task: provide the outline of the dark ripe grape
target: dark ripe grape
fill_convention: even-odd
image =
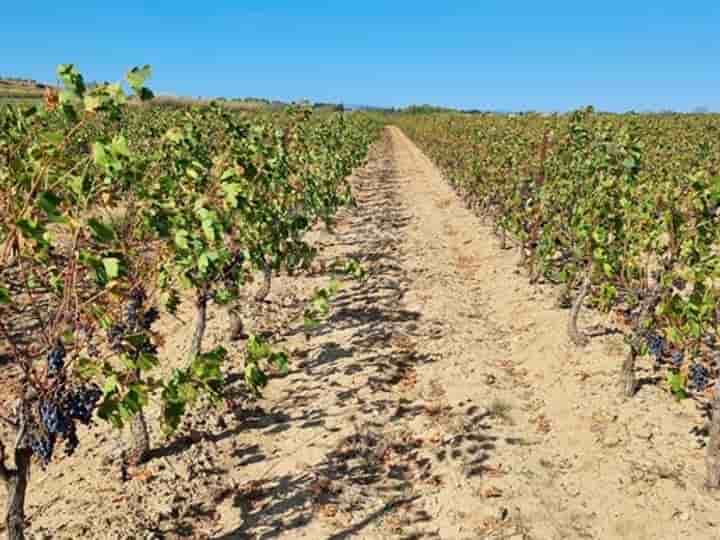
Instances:
[[[76,430],[74,424],[73,427],[69,432],[64,435],[65,447],[65,452],[67,456],[72,455],[79,445],[79,441]]]
[[[102,396],[102,392],[96,385],[88,385],[77,389],[67,395],[63,404],[66,414],[72,419],[77,420],[86,425],[90,423],[94,411],[98,403]]]
[[[51,460],[54,448],[55,437],[52,433],[47,436],[35,435],[31,441],[30,446],[32,453],[40,459],[43,465],[47,466]]]
[[[131,302],[128,306],[127,310],[126,317],[127,326],[132,329],[136,328],[138,324],[138,315],[137,306]]]
[[[149,339],[145,339],[143,343],[140,348],[140,352],[151,355],[157,355],[158,349],[156,345]]]
[[[144,329],[149,330],[154,323],[158,320],[160,315],[158,309],[154,307],[152,307],[146,311],[143,318],[143,323],[142,325]]]
[[[136,287],[131,291],[130,296],[130,301],[136,305],[136,307],[140,307],[144,303],[145,299],[145,295],[144,290],[140,287]]]
[[[122,340],[127,330],[124,324],[118,323],[111,326],[107,331],[107,337],[109,344],[111,348],[114,352],[121,352],[123,348]]]
[[[660,359],[663,355],[665,347],[665,342],[662,336],[655,334],[649,334],[646,338],[646,343],[648,348],[650,352],[656,359]]]
[[[707,387],[709,380],[709,371],[704,365],[698,364],[691,365],[689,370],[690,386],[699,391],[703,391]]]
[[[675,368],[679,368],[682,366],[684,359],[684,355],[683,351],[677,350],[672,352],[671,359],[672,363]]]
[[[52,377],[58,374],[64,367],[66,352],[64,345],[61,340],[58,340],[53,348],[49,353],[47,357],[48,369],[48,375]]]
[[[58,405],[51,401],[43,401],[40,406],[40,412],[41,420],[49,433],[54,434],[63,434],[69,431],[71,423]]]
[[[687,282],[684,280],[680,278],[675,278],[672,283],[675,288],[681,291],[685,289]]]
[[[96,344],[95,344],[91,342],[87,344],[87,353],[91,358],[95,358],[96,359],[100,356],[100,352],[99,351]]]
[[[139,314],[145,300],[145,295],[143,289],[138,287],[131,292],[130,299],[127,306],[126,317],[126,322],[128,327],[133,330],[138,328],[140,322],[139,319]]]

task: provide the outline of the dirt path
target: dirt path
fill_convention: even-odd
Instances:
[[[516,270],[517,254],[499,249],[497,240],[459,200],[429,161],[397,128],[389,128],[381,155],[364,171],[357,184],[360,208],[344,222],[333,249],[359,257],[371,272],[370,282],[348,292],[303,367],[286,386],[287,413],[297,414],[297,402],[308,403],[308,423],[318,423],[317,429],[294,426],[283,435],[297,441],[314,440],[277,465],[297,494],[307,489],[291,471],[304,464],[310,477],[308,506],[318,518],[282,535],[315,538],[379,538],[402,537],[548,539],[623,539],[720,538],[713,511],[716,500],[700,491],[703,451],[688,431],[702,419],[691,402],[676,404],[654,386],[645,385],[631,404],[617,398],[615,379],[623,350],[620,338],[596,338],[585,351],[569,346],[565,331],[568,312],[553,308],[554,291],[531,286]],[[266,523],[273,519],[260,510],[259,519]]]
[[[151,531],[146,538],[286,539],[405,538],[544,540],[567,539],[627,540],[720,539],[717,497],[701,491],[703,448],[689,432],[703,420],[692,402],[676,403],[654,385],[644,385],[630,403],[619,398],[615,378],[624,348],[618,336],[596,338],[582,351],[569,345],[565,332],[567,312],[553,307],[556,290],[531,284],[516,271],[517,253],[501,249],[489,230],[463,205],[427,158],[397,128],[389,128],[354,181],[358,207],[341,215],[335,233],[313,232],[325,259],[357,257],[369,272],[366,281],[346,283],[329,319],[306,340],[298,323],[280,321],[328,279],[322,276],[277,279],[268,306],[247,306],[246,318],[259,329],[273,327],[278,341],[293,353],[291,374],[273,380],[255,409],[246,408],[193,424],[203,439],[167,447],[147,467],[153,481],[134,480],[117,488],[107,487],[107,475],[80,482],[75,471],[67,474],[63,505],[53,503],[52,492],[39,491],[46,473],[32,479],[36,488],[30,499],[33,526],[59,538],[139,538],[133,530]],[[228,322],[225,312],[215,311],[210,322],[210,340],[223,341]],[[180,321],[165,352],[181,354],[188,334]],[[135,521],[111,517],[119,496],[137,515]],[[82,527],[82,516],[104,515],[107,533]],[[105,501],[88,497],[88,482],[103,487]],[[91,470],[100,457],[80,462]],[[598,322],[585,313],[584,326]]]

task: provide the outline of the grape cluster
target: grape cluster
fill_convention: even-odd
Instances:
[[[122,353],[125,349],[124,337],[131,333],[136,335],[142,331],[149,331],[151,327],[159,318],[159,312],[156,307],[151,307],[143,312],[143,307],[146,300],[145,292],[139,287],[132,290],[126,309],[124,321],[116,323],[111,326],[107,329],[107,337],[111,350],[116,353]],[[145,352],[151,354],[155,354],[158,349],[146,339],[138,352]]]
[[[30,442],[30,446],[31,450],[41,461],[45,465],[49,464],[53,454],[55,439],[53,436],[34,436]]]
[[[679,369],[682,365],[684,361],[684,355],[683,351],[677,350],[676,350],[672,352],[671,357],[671,361],[674,368]]]
[[[113,352],[119,353],[123,351],[123,339],[126,333],[127,329],[125,325],[121,323],[116,323],[111,326],[107,330],[107,337],[110,347]]]
[[[696,364],[691,365],[689,371],[690,386],[696,390],[702,392],[708,385],[710,372],[704,365],[695,363]]]
[[[71,419],[80,421],[82,424],[86,425],[90,423],[94,409],[102,396],[102,391],[96,385],[86,385],[75,390],[66,395],[63,403],[63,407]]]
[[[65,363],[66,351],[62,341],[58,340],[47,356],[47,371],[49,376],[52,377],[56,376],[64,367]]]
[[[663,337],[657,334],[651,333],[646,336],[646,343],[648,348],[650,352],[657,360],[661,359],[664,353],[665,347],[665,341]]]
[[[40,460],[44,465],[48,465],[51,460],[58,437],[64,441],[66,455],[72,455],[79,444],[76,421],[87,426],[91,421],[93,413],[102,396],[102,391],[95,385],[91,384],[68,390],[63,394],[58,394],[44,397],[38,405],[39,421],[29,441],[31,450]]]
[[[71,422],[70,420],[56,403],[52,401],[43,401],[40,406],[40,412],[41,420],[48,433],[53,434],[63,435],[71,430]]]
[[[160,314],[157,308],[151,306],[145,313],[143,318],[142,327],[147,330],[150,330],[151,326],[159,319]]]
[[[145,300],[145,295],[143,290],[140,287],[133,289],[130,295],[130,299],[127,306],[126,313],[126,324],[129,329],[134,330],[140,327],[140,311]]]

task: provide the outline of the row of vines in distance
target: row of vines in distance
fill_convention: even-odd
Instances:
[[[503,247],[517,246],[521,264],[532,282],[540,280],[562,286],[559,304],[571,308],[568,326],[570,340],[582,347],[589,337],[577,328],[578,314],[584,303],[612,314],[625,335],[629,351],[620,371],[620,392],[629,398],[636,392],[635,358],[646,354],[654,359],[654,369],[667,372],[667,389],[680,399],[690,397],[712,406],[707,478],[708,487],[720,488],[720,391],[719,376],[718,323],[720,319],[720,115],[627,115],[599,114],[589,107],[566,115],[476,116],[456,114],[398,115],[393,119],[434,160],[469,207],[493,223]]]
[[[64,87],[60,94],[49,94],[43,107],[2,107],[0,113],[0,352],[14,384],[2,397],[7,406],[0,416],[4,435],[0,447],[0,476],[8,488],[7,529],[10,540],[24,539],[24,506],[29,472],[34,461],[45,467],[58,460],[60,447],[70,455],[79,444],[79,427],[99,418],[118,428],[129,427],[132,443],[125,459],[138,464],[148,457],[151,429],[144,411],[151,399],[162,404],[162,432],[171,436],[194,403],[223,403],[228,350],[202,347],[209,303],[233,307],[255,271],[263,270],[268,288],[273,272],[306,268],[316,253],[303,237],[319,221],[331,225],[337,209],[353,201],[347,176],[363,161],[380,125],[362,114],[315,114],[299,106],[279,113],[243,115],[214,104],[198,107],[160,108],[152,105],[153,94],[145,85],[151,73],[148,66],[128,71],[129,96],[118,82],[87,89],[81,74],[70,64],[57,69]],[[163,365],[178,365],[158,353],[163,337],[155,324],[163,312],[175,313],[182,301],[194,305],[195,321],[188,357],[166,377],[157,377]],[[289,358],[258,338],[250,335],[242,368],[247,386],[257,393],[267,382],[267,367],[285,369]],[[327,306],[328,290],[322,290],[305,314],[310,326]],[[348,263],[343,270],[357,273],[358,267]]]

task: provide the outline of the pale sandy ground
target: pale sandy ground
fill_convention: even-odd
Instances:
[[[36,538],[79,538],[346,539],[477,539],[544,540],[567,539],[627,540],[720,539],[719,495],[703,492],[703,442],[689,432],[704,421],[694,401],[676,402],[655,384],[644,384],[632,401],[618,398],[617,373],[624,351],[620,336],[597,337],[583,350],[570,345],[565,331],[568,312],[553,307],[557,291],[549,286],[533,286],[517,270],[517,251],[500,249],[492,232],[467,210],[429,160],[397,128],[389,128],[354,181],[359,207],[343,212],[334,233],[313,232],[324,259],[357,257],[370,273],[366,282],[347,282],[329,317],[307,342],[298,323],[287,320],[301,309],[314,288],[328,283],[325,275],[276,279],[269,305],[247,305],[249,327],[274,331],[277,343],[292,352],[291,374],[273,379],[263,398],[235,411],[209,412],[187,426],[196,430],[196,442],[182,439],[164,448],[126,484],[120,481],[117,466],[102,459],[116,443],[104,428],[84,438],[82,453],[33,475],[28,513]],[[173,336],[163,353],[180,358],[189,341],[187,322],[164,321]],[[208,344],[224,342],[227,314],[214,310]],[[241,344],[230,345],[235,371],[239,371]],[[582,325],[601,323],[599,316],[584,312]]]

